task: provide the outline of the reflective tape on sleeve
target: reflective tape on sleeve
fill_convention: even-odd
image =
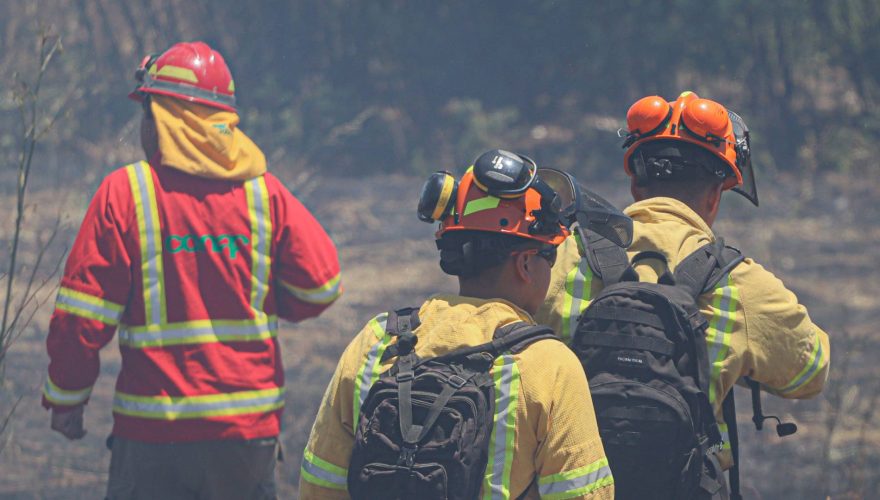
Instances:
[[[120,328],[119,335],[120,345],[137,349],[177,345],[200,344],[223,342],[237,342],[260,341],[276,337],[278,329],[277,317],[263,315],[256,320],[200,320],[160,325],[139,326],[135,327],[124,325]]]
[[[592,273],[586,258],[581,258],[576,266],[567,274],[564,289],[564,298],[562,314],[562,330],[560,334],[564,342],[569,342],[576,329],[580,316],[589,304],[591,299]]]
[[[739,303],[739,290],[733,283],[732,279],[729,274],[724,284],[715,289],[711,301],[713,315],[709,322],[706,339],[710,366],[710,374],[709,395],[710,403],[714,404],[719,396],[717,392],[720,385],[720,374],[723,363],[729,351],[730,343],[730,336],[736,322],[736,316]]]
[[[341,274],[338,274],[329,280],[324,284],[320,286],[312,288],[305,288],[297,287],[286,282],[280,281],[283,287],[297,298],[305,302],[316,304],[328,304],[336,300],[341,295]]]
[[[825,356],[820,337],[818,333],[814,333],[813,347],[803,369],[787,384],[777,391],[783,394],[790,394],[800,389],[810,382],[821,371],[825,364]]]
[[[161,240],[161,231],[156,197],[151,168],[146,162],[141,161],[126,167],[135,207],[138,226],[141,258],[141,267],[143,279],[143,298],[145,306],[145,315],[147,323],[161,324],[166,322],[166,316],[164,296],[165,287],[164,283],[163,256]]]
[[[92,390],[91,386],[84,389],[76,390],[66,390],[60,388],[48,377],[43,389],[43,393],[47,400],[54,404],[62,406],[72,406],[84,403],[90,396]]]
[[[252,262],[251,285],[251,308],[258,313],[262,313],[264,302],[268,292],[270,272],[272,263],[271,249],[272,224],[268,192],[264,176],[260,176],[245,182],[245,188],[251,226],[251,254]]]
[[[177,420],[238,415],[269,412],[284,406],[284,388],[271,388],[268,389],[198,396],[138,396],[117,391],[114,398],[113,411],[119,414],[149,419],[170,421]]]
[[[306,448],[304,454],[301,470],[301,477],[306,481],[315,485],[331,489],[344,490],[347,488],[347,469],[333,464],[316,456]]]
[[[520,374],[519,369],[512,355],[504,355],[496,358],[491,371],[494,382],[495,406],[494,422],[488,450],[488,462],[484,478],[483,491],[484,500],[510,499],[510,478],[516,435],[516,421],[520,390]]]
[[[541,499],[560,500],[582,496],[595,491],[600,488],[608,486],[614,482],[607,458],[603,458],[591,464],[574,470],[539,478],[538,485]]]
[[[124,312],[124,306],[95,296],[64,287],[60,287],[56,301],[56,308],[81,317],[96,320],[112,326],[118,324]]]
[[[386,331],[387,313],[382,313],[371,320],[367,325],[378,340],[369,350],[363,363],[357,372],[353,397],[353,418],[352,425],[356,432],[359,419],[361,407],[368,394],[371,387],[379,377],[380,371],[381,359],[392,338]]]

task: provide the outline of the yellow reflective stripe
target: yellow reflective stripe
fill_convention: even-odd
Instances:
[[[282,286],[297,298],[305,302],[317,304],[327,304],[332,302],[338,298],[341,294],[341,273],[339,273],[324,284],[313,288],[303,288],[292,285],[282,280],[279,280]]]
[[[158,69],[158,71],[154,74],[157,76],[165,76],[189,82],[189,83],[198,84],[198,79],[192,69],[169,65],[167,64]]]
[[[519,369],[512,355],[504,355],[499,357],[494,362],[491,372],[494,381],[495,403],[495,410],[494,421],[488,451],[488,462],[484,478],[483,491],[484,500],[505,499],[510,499],[510,476],[516,436],[516,422],[520,384],[520,374]]]
[[[141,161],[126,167],[129,179],[136,211],[138,225],[141,256],[141,266],[143,278],[143,295],[145,307],[145,314],[147,323],[161,324],[166,322],[166,316],[164,294],[164,280],[163,261],[160,224],[151,168],[146,162]]]
[[[64,287],[60,287],[56,302],[56,308],[78,316],[103,322],[108,325],[117,325],[123,314],[124,306],[105,300],[101,298],[71,289]]]
[[[235,91],[235,87],[234,80],[230,80],[230,82],[227,89],[228,92],[233,92]]]
[[[568,343],[576,329],[580,316],[589,304],[591,297],[591,288],[593,275],[586,258],[581,258],[573,269],[566,275],[564,299],[562,314],[562,326],[561,337],[564,342]]]
[[[718,422],[718,424],[722,439],[723,443],[721,448],[727,450],[731,449],[731,446],[729,434],[729,429],[727,424],[722,422]]]
[[[301,477],[306,481],[327,488],[343,490],[347,488],[347,469],[338,466],[316,456],[306,448],[304,454],[301,470]]]
[[[487,196],[482,198],[474,199],[467,203],[463,215],[465,216],[482,211],[495,208],[498,206],[501,200],[497,197],[493,196]]]
[[[64,406],[72,406],[84,403],[90,396],[92,390],[92,386],[79,390],[68,390],[62,389],[53,383],[51,379],[47,377],[46,383],[44,384],[43,393],[47,400],[54,404]]]
[[[133,326],[123,325],[119,332],[119,341],[121,345],[133,348],[141,348],[160,347],[176,345],[214,343],[219,342],[237,342],[260,341],[276,337],[278,329],[277,316],[263,316],[257,319],[239,320],[200,320],[159,325]]]
[[[539,478],[539,492],[542,499],[560,500],[581,496],[606,486],[610,485],[614,482],[607,458],[603,457],[589,465],[570,471],[555,474]]]
[[[168,396],[138,396],[117,391],[114,400],[113,411],[122,415],[161,420],[176,420],[270,412],[284,406],[284,388],[272,388],[262,390],[244,391],[225,394],[174,397]]]
[[[365,360],[357,372],[353,397],[353,417],[352,424],[356,433],[359,420],[360,409],[372,386],[379,377],[380,371],[381,359],[392,338],[386,331],[388,313],[382,313],[371,320],[367,325],[378,340],[367,353]]]
[[[271,266],[271,246],[272,224],[269,202],[268,191],[264,176],[260,176],[245,182],[245,188],[251,225],[251,255],[252,261],[251,284],[251,307],[259,315],[263,313],[263,305],[269,289],[269,277]]]
[[[728,275],[725,284],[716,288],[713,293],[712,304],[713,315],[709,322],[707,330],[707,337],[708,357],[710,365],[710,374],[709,395],[710,403],[714,404],[718,397],[717,391],[720,381],[721,368],[729,350],[731,333],[736,321],[736,312],[739,302],[739,289],[733,284],[732,277]]]
[[[824,365],[825,357],[820,338],[818,333],[814,333],[813,348],[807,362],[802,370],[787,384],[777,391],[784,394],[791,393],[799,389],[809,383],[821,370]]]
[[[448,204],[455,184],[455,179],[450,175],[445,175],[442,188],[431,217],[435,220],[441,219],[444,210]]]

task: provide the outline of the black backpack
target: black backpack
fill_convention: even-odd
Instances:
[[[572,344],[586,371],[603,443],[615,481],[616,499],[686,499],[709,498],[716,493],[725,494],[724,482],[715,455],[721,449],[722,439],[708,397],[709,365],[705,335],[708,323],[698,309],[697,298],[717,285],[743,258],[738,250],[728,247],[720,239],[700,248],[683,260],[671,274],[667,268],[656,283],[641,283],[631,264],[650,258],[666,262],[665,256],[657,252],[643,252],[635,256],[630,265],[623,250],[609,245],[596,245],[588,257],[593,268],[598,270],[605,286],[581,315]]]
[[[388,314],[386,332],[398,338],[384,353],[383,361],[397,356],[395,364],[374,383],[362,405],[348,472],[348,490],[353,499],[477,499],[483,480],[488,459],[488,445],[492,431],[495,411],[494,382],[489,371],[495,359],[502,354],[520,352],[533,342],[544,339],[558,339],[549,327],[515,323],[499,328],[490,343],[462,348],[434,358],[420,359],[413,353],[417,338],[413,332],[419,324],[417,309],[402,309]]]

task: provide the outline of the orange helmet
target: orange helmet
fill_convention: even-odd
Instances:
[[[561,244],[569,233],[563,222],[562,210],[567,202],[547,184],[539,178],[537,165],[530,158],[503,150],[493,150],[479,156],[458,183],[449,172],[437,172],[430,177],[423,188],[418,210],[420,219],[427,222],[440,221],[440,227],[436,234],[437,240],[451,232],[467,230],[505,234],[553,245]]]
[[[138,85],[136,89],[129,94],[129,98],[141,102],[146,94],[166,95],[187,101],[194,102],[223,110],[235,112],[234,82],[230,71],[221,54],[202,42],[184,42],[176,44],[160,55],[149,55],[144,57],[135,75]]]
[[[627,113],[628,134],[623,145],[627,150],[624,157],[624,168],[628,175],[638,177],[661,177],[672,174],[669,158],[650,166],[660,166],[649,172],[642,154],[648,144],[653,146],[672,145],[669,149],[675,149],[675,144],[679,144],[684,156],[692,155],[717,158],[725,168],[713,172],[723,179],[723,190],[732,189],[758,205],[755,181],[751,162],[749,132],[742,118],[715,101],[700,98],[697,94],[686,90],[672,103],[658,96],[644,97],[632,105]],[[711,168],[706,162],[698,162],[707,168]]]

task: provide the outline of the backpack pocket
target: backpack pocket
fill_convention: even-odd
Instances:
[[[415,464],[411,467],[381,463],[370,463],[363,467],[358,476],[358,482],[360,487],[350,490],[353,499],[410,499],[417,498],[422,500],[447,498],[447,486],[448,480],[445,468],[441,465],[436,463]]]
[[[694,439],[695,433],[689,407],[682,396],[670,385],[659,380],[644,382],[618,378],[608,374],[600,374],[590,385],[591,392],[603,443],[615,481],[617,498],[679,498],[683,476],[687,476],[697,444]],[[660,497],[661,492],[669,495]]]

